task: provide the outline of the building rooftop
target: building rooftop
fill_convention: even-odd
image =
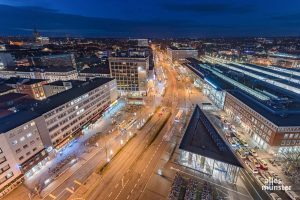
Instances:
[[[236,157],[232,152],[226,143],[212,125],[198,105],[195,108],[191,117],[184,135],[181,141],[179,148],[180,149],[193,153],[206,157],[219,161],[233,165],[239,167],[243,167],[239,161]]]
[[[42,82],[43,82],[47,81],[43,79],[32,79],[22,78],[12,77],[8,79],[3,83],[8,84],[9,84],[16,85],[14,84],[30,85]]]
[[[197,51],[197,49],[187,46],[179,46],[181,47],[177,46],[179,47],[175,46],[170,46],[169,48],[172,50],[192,50]]]
[[[8,91],[15,89],[11,87],[4,84],[0,84],[0,93],[4,93]]]
[[[80,71],[80,73],[100,74],[110,74],[110,71],[108,66],[107,68],[101,67],[88,67],[90,68],[86,68]]]
[[[1,95],[0,98],[0,103],[2,103],[15,100],[15,99],[19,99],[23,97],[27,96],[27,94],[15,93],[7,93],[9,94]]]
[[[34,66],[24,66],[20,67],[12,66],[10,67],[6,67],[5,69],[1,69],[0,72],[3,71],[10,71],[27,72],[66,72],[75,71],[74,67],[70,66],[71,67],[64,66],[60,67],[54,66],[47,66],[49,67],[43,66],[38,67]]]
[[[71,89],[65,91],[52,96],[44,100],[37,102],[26,110],[22,110],[6,117],[0,119],[0,133],[3,133],[23,124],[28,121],[32,120],[66,103],[98,87],[107,83],[114,79],[108,78],[97,78],[90,80],[71,88]]]
[[[245,72],[245,73],[238,72],[227,68],[217,64],[205,63],[195,59],[188,59],[187,67],[193,71],[200,77],[217,90],[221,91],[223,90],[228,92],[241,101],[273,123],[278,126],[300,126],[300,121],[295,119],[300,119],[300,95],[273,84],[255,78],[250,76]],[[288,80],[280,79],[276,77],[249,69],[245,71],[273,80],[274,80],[281,84],[284,84],[299,88],[299,83],[292,83]],[[283,73],[272,72],[278,75],[283,75]],[[296,75],[292,78],[299,79]],[[270,70],[266,70],[266,72],[270,72]],[[262,69],[261,67],[256,69]]]
[[[149,57],[146,52],[142,51],[141,50],[139,54],[139,51],[133,51],[127,50],[129,51],[117,51],[111,54],[110,53],[110,57],[115,58],[145,58]]]

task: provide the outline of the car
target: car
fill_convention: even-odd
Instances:
[[[225,136],[230,137],[232,136],[230,132],[225,132]]]
[[[236,137],[232,137],[233,140],[236,144],[240,144],[240,142],[238,138]]]
[[[268,169],[268,165],[267,164],[264,160],[258,159],[259,165],[260,163],[260,168],[264,170],[267,170]]]
[[[254,149],[250,149],[250,154],[252,154],[252,156],[257,157],[258,156],[256,151]]]
[[[271,198],[274,200],[283,200],[275,193],[270,193]]]
[[[242,145],[246,147],[248,147],[249,146],[245,139],[240,139],[241,146]]]
[[[234,142],[232,138],[228,138],[228,142],[232,145],[230,146],[236,147],[237,145],[235,142],[235,140]]]
[[[249,155],[250,154],[248,148],[241,147],[240,149],[243,150],[246,155]]]
[[[293,191],[289,190],[285,190],[286,194],[293,200],[300,200],[300,196],[298,195]]]
[[[226,120],[223,120],[223,123],[229,126],[230,124],[231,123]]]
[[[228,130],[228,125],[227,124],[223,124],[223,128],[224,130]]]
[[[237,153],[242,159],[246,159],[246,156],[244,152],[242,151],[244,150],[239,149],[238,148]]]

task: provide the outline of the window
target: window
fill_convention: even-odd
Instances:
[[[20,147],[19,149],[16,150],[16,153],[20,153],[21,151]]]
[[[2,149],[0,147],[0,154],[3,153]]]
[[[28,145],[27,144],[23,146],[24,149],[28,148]]]
[[[28,156],[32,153],[28,152],[27,151],[26,156]]]
[[[30,145],[33,145],[35,142],[36,141],[32,141],[31,140]]]
[[[13,172],[11,172],[7,174],[6,177],[8,179],[12,177],[13,176]]]
[[[289,134],[286,133],[284,136],[284,139],[287,139]]]
[[[0,179],[0,184],[4,183],[7,179],[6,176]]]
[[[27,137],[31,137],[32,135],[32,133],[28,133],[27,136]]]
[[[9,169],[10,169],[10,165],[8,164],[6,165],[0,169],[0,174],[2,174]]]
[[[0,164],[1,164],[6,161],[6,157],[4,156],[0,158]]]
[[[24,156],[22,156],[20,157],[19,158],[20,161],[24,159]]]
[[[11,142],[13,143],[11,144],[15,145],[19,142],[16,140],[15,140]]]
[[[31,122],[30,125],[33,126],[35,125],[35,122]]]
[[[24,136],[20,138],[20,140],[21,142],[25,140],[25,137]]]

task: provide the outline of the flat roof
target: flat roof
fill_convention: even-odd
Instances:
[[[201,67],[202,62],[196,59],[186,59],[190,62],[185,65],[193,70],[192,71],[209,84],[219,90],[223,90],[228,92],[236,98],[267,119],[277,126],[285,127],[286,126],[300,126],[300,95],[276,86],[272,84],[259,80],[249,76],[245,72],[242,76],[240,72],[232,72],[234,71],[222,66],[209,64],[212,69],[216,68],[219,73],[237,82],[242,85],[246,86],[254,91],[258,92],[264,95],[269,97],[269,100],[263,100],[259,99],[248,92],[239,88],[217,76],[215,76],[210,73],[210,69]],[[280,80],[280,82],[288,84],[287,80]],[[259,72],[254,72],[252,73],[259,74]],[[299,84],[297,84],[290,84],[295,86]],[[266,77],[272,77],[267,75]]]
[[[70,66],[63,66],[59,67],[55,66],[23,66],[21,67],[11,66],[0,70],[0,72],[3,71],[11,71],[28,72],[67,72],[77,70],[74,67]]]
[[[188,50],[199,51],[197,49],[190,47],[186,47],[182,46],[184,47],[169,46],[170,49],[173,50]]]
[[[10,78],[4,81],[6,82],[3,83],[8,84],[14,84],[12,85],[16,84],[29,85],[38,83],[42,82],[46,82],[48,80],[42,79],[34,79],[24,78],[12,77]]]
[[[4,133],[23,124],[40,116],[74,99],[98,87],[107,83],[114,79],[110,78],[95,78],[77,85],[77,87],[73,87],[70,89],[52,96],[51,96],[44,100],[35,103],[35,105],[27,108],[27,110],[22,110],[3,118],[0,118],[0,133]]]
[[[14,100],[15,99],[19,99],[19,98],[27,96],[27,94],[15,93],[7,93],[9,94],[0,95],[0,103],[1,103]]]
[[[180,149],[193,153],[209,158],[222,162],[230,164],[242,168],[242,165],[230,149],[226,142],[222,138],[217,131],[210,122],[198,105],[195,108],[191,117],[184,135],[181,141],[179,148]]]
[[[0,93],[2,93],[15,89],[11,87],[4,84],[0,84]]]
[[[88,67],[90,68],[86,68],[80,71],[80,73],[86,73],[90,74],[88,73],[95,74],[110,74],[110,72],[109,67]]]

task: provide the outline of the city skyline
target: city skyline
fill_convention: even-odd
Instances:
[[[0,0],[1,25],[0,32],[2,36],[13,35],[18,35],[27,36],[32,35],[32,29],[36,27],[43,35],[50,36],[64,36],[68,35],[72,36],[89,37],[244,37],[253,36],[257,37],[274,36],[298,36],[299,31],[300,15],[297,9],[300,5],[298,1],[291,1],[288,3],[282,3],[282,1],[259,1],[243,2],[234,0],[228,1],[221,0],[207,1],[187,1],[183,2],[179,1],[146,1],[140,2],[128,1],[124,2],[120,1],[93,1],[95,0],[68,2],[70,1],[62,1],[58,2],[48,0],[38,1],[33,0],[24,2],[18,0],[10,1]]]

